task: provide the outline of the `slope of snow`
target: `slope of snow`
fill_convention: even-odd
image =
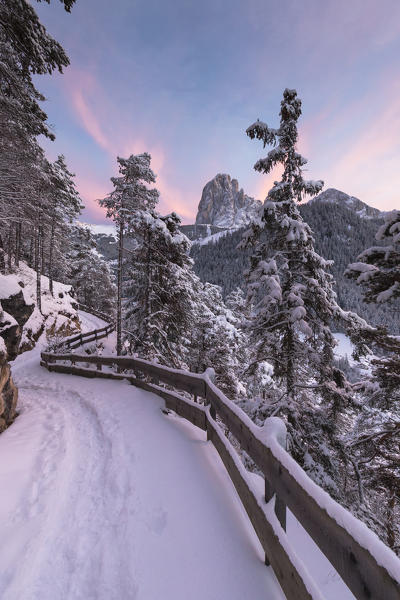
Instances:
[[[211,234],[204,238],[197,240],[192,241],[192,244],[205,245],[210,243],[214,243],[231,232],[233,230],[231,229],[226,229],[226,230],[213,234]]]
[[[346,334],[342,333],[333,333],[334,336],[337,342],[337,346],[335,347],[334,352],[335,356],[345,358],[347,357],[352,362],[352,353],[354,348],[352,343]]]
[[[13,366],[13,374],[20,390],[21,416],[0,438],[0,564],[0,597],[4,600],[46,600],[64,599],[128,600],[185,599],[198,600],[279,599],[283,597],[273,573],[263,565],[263,553],[219,457],[203,433],[179,418],[162,414],[162,399],[126,384],[50,373],[38,366],[38,348],[17,358]]]

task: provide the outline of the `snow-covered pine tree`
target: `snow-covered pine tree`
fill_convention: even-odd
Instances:
[[[128,228],[132,229],[137,222],[141,221],[142,213],[154,209],[160,193],[154,188],[150,190],[147,184],[155,183],[156,177],[150,166],[151,156],[147,153],[132,155],[126,159],[117,156],[120,176],[111,178],[114,189],[106,198],[99,200],[99,204],[107,209],[107,216],[113,219],[117,226],[118,244],[117,298],[117,355],[121,354],[122,348],[122,292],[124,245],[124,236]]]
[[[376,240],[383,243],[364,250],[357,258],[357,262],[350,264],[344,274],[354,279],[363,287],[365,301],[379,304],[400,298],[400,210],[395,210],[385,214],[383,224],[376,233]]]
[[[382,349],[385,355],[372,360],[372,375],[358,385],[364,400],[363,409],[359,414],[353,431],[350,437],[349,446],[359,477],[359,486],[362,494],[366,497],[370,508],[369,513],[375,515],[372,525],[391,548],[400,552],[400,530],[399,526],[400,512],[400,453],[399,449],[400,433],[400,342],[398,336],[390,336],[385,329],[371,331],[370,341]],[[400,211],[395,210],[385,215],[383,224],[377,231],[376,238],[381,244],[367,249],[358,256],[356,262],[349,265],[345,274],[349,277],[355,279],[364,291],[365,300],[381,306],[385,303],[392,305],[394,310],[399,309],[400,295]]]
[[[248,275],[248,303],[251,310],[248,322],[248,329],[252,354],[248,370],[250,376],[260,363],[267,361],[272,365],[275,390],[269,390],[264,405],[267,414],[277,414],[286,418],[289,426],[292,453],[317,481],[338,498],[340,483],[341,445],[335,433],[340,413],[349,400],[348,387],[343,374],[334,366],[333,357],[334,339],[330,327],[331,319],[344,315],[336,302],[328,262],[315,252],[311,229],[303,220],[296,205],[307,196],[313,196],[321,190],[323,181],[304,181],[301,171],[307,161],[296,150],[297,136],[297,122],[301,114],[301,102],[295,90],[285,89],[281,105],[279,129],[273,129],[259,120],[247,129],[247,135],[274,147],[265,158],[254,164],[257,171],[267,174],[277,165],[282,165],[283,173],[280,181],[276,182],[268,194],[261,219],[245,235],[242,246],[254,248]]]
[[[240,321],[224,303],[220,287],[206,282],[202,284],[196,276],[193,295],[195,299],[194,318],[191,329],[191,334],[189,360],[189,369],[195,372],[202,372],[209,367],[214,368],[216,375],[216,384],[231,400],[237,400],[244,391],[240,376],[244,366],[246,351],[245,346],[244,335],[240,328]]]
[[[68,269],[66,273],[68,282],[73,286],[78,302],[96,310],[110,315],[114,315],[115,309],[116,287],[112,281],[112,277],[108,263],[99,256],[95,251],[96,244],[93,235],[88,227],[75,224],[69,227],[70,238],[69,249],[66,257],[68,264]]]
[[[65,263],[67,251],[70,240],[70,229],[69,225],[73,223],[79,215],[82,207],[81,200],[73,179],[74,175],[68,170],[64,156],[60,155],[54,163],[50,165],[50,178],[49,201],[48,205],[49,227],[47,250],[47,272],[49,279],[50,292],[53,296],[53,285],[55,269],[58,265],[58,275],[60,279],[67,267]]]
[[[192,261],[189,256],[190,242],[179,229],[180,219],[175,213],[162,217],[153,210],[141,213],[136,222],[130,229],[130,235],[134,237],[136,245],[127,258],[127,277],[124,286],[125,305],[124,332],[127,336],[127,343],[129,350],[144,358],[153,359],[170,366],[181,367],[186,365],[187,357],[188,336],[193,323],[193,284]]]
[[[44,252],[44,230],[47,218],[48,165],[36,137],[42,134],[53,140],[54,136],[46,122],[47,118],[39,103],[45,99],[33,84],[33,75],[52,73],[56,68],[60,71],[70,63],[61,45],[50,37],[31,4],[25,0],[0,0],[0,222],[2,226],[0,237],[0,255],[0,270],[5,271],[4,248],[7,254],[7,269],[12,270],[12,257],[16,266],[24,252],[24,238],[30,239],[29,257],[37,272],[37,304],[40,311],[41,297],[41,280]],[[64,8],[69,12],[74,0],[63,0]]]

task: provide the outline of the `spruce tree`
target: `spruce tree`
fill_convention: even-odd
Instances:
[[[363,288],[365,301],[380,304],[400,299],[400,210],[395,210],[384,215],[384,223],[378,230],[376,234],[377,241],[382,243],[381,245],[373,246],[363,251],[357,258],[357,262],[349,264],[345,274],[349,277],[355,279],[359,285]]]
[[[135,247],[129,254],[127,261],[127,275],[124,287],[125,305],[124,330],[128,337],[129,350],[142,357],[156,360],[164,364],[177,367],[186,366],[187,339],[193,320],[192,261],[189,257],[190,242],[179,229],[180,219],[175,213],[162,217],[153,210],[142,213],[129,235],[134,235]]]
[[[369,514],[375,515],[370,524],[392,549],[399,552],[400,482],[400,454],[399,450],[400,428],[400,341],[398,336],[392,336],[383,327],[370,333],[369,342],[380,348],[379,355],[371,361],[372,371],[365,379],[356,385],[363,397],[363,409],[359,414],[348,444],[354,463],[359,475],[359,486],[369,505]],[[385,215],[383,224],[376,233],[376,240],[382,244],[365,249],[357,258],[357,262],[349,264],[345,274],[350,278],[355,279],[363,290],[365,301],[377,305],[377,310],[386,304],[398,311],[400,299],[400,211],[395,210]]]
[[[112,280],[109,264],[99,256],[95,251],[96,244],[92,233],[89,228],[78,224],[75,224],[69,227],[70,239],[69,249],[66,255],[68,266],[66,273],[66,277],[68,281],[72,286],[78,302],[90,308],[113,316],[115,309],[116,288]]]
[[[122,348],[122,293],[124,246],[124,237],[127,230],[131,230],[141,219],[143,212],[154,209],[159,196],[158,190],[148,188],[146,184],[155,183],[156,177],[150,167],[151,156],[147,153],[132,155],[126,159],[118,157],[120,177],[110,178],[115,188],[106,198],[99,200],[99,204],[107,209],[107,216],[113,219],[117,226],[118,244],[117,299],[117,355],[121,354]]]
[[[328,271],[331,264],[315,252],[311,228],[303,221],[296,203],[321,191],[323,181],[305,181],[301,171],[307,161],[296,151],[297,137],[297,122],[301,114],[301,102],[295,90],[285,89],[281,104],[279,129],[273,129],[259,120],[247,129],[247,135],[273,147],[265,158],[256,162],[254,169],[267,175],[277,164],[283,167],[282,180],[275,182],[266,199],[261,219],[245,235],[242,246],[252,248],[248,278],[248,330],[252,354],[247,372],[252,376],[260,364],[267,362],[272,365],[274,388],[269,389],[264,404],[266,414],[277,414],[285,418],[289,426],[292,453],[317,481],[338,497],[341,445],[337,437],[340,416],[350,399],[348,385],[343,375],[334,365],[333,350],[335,343],[330,327],[331,320],[337,317],[345,317],[348,323],[361,325],[355,315],[345,315],[336,302],[332,278]]]

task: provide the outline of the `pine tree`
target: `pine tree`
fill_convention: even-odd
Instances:
[[[353,457],[353,462],[359,474],[359,485],[368,502],[370,514],[375,516],[371,525],[393,550],[400,552],[400,533],[399,526],[400,508],[399,504],[400,492],[400,454],[399,450],[400,430],[400,342],[398,336],[390,336],[383,327],[370,333],[369,341],[384,351],[384,356],[378,357],[372,360],[372,373],[357,385],[363,396],[363,409],[359,414],[349,441],[349,447]],[[363,251],[357,258],[357,262],[350,264],[345,273],[348,277],[356,280],[363,290],[366,303],[375,303],[380,307],[386,303],[398,308],[400,296],[400,210],[385,214],[383,225],[377,230],[376,239],[386,245],[373,246]]]
[[[82,207],[80,197],[76,189],[73,179],[74,175],[68,170],[64,156],[60,155],[54,163],[50,166],[50,176],[49,203],[48,213],[49,217],[49,228],[50,232],[48,242],[48,265],[47,272],[49,279],[50,292],[53,296],[53,286],[55,266],[58,262],[63,261],[68,245],[69,224],[73,223],[79,215]],[[65,263],[62,270],[65,271]]]
[[[68,282],[72,285],[78,302],[92,309],[111,315],[114,313],[114,308],[116,292],[109,266],[103,259],[96,254],[94,237],[89,228],[76,224],[69,226],[70,240],[70,247],[66,257],[68,261],[68,270],[66,274]]]
[[[203,372],[206,368],[211,367],[215,370],[216,377],[215,381],[218,386],[231,400],[236,400],[245,392],[241,380],[240,375],[243,370],[245,349],[244,335],[240,329],[240,321],[224,303],[222,298],[221,289],[217,286],[207,283],[202,283],[196,278],[193,288],[193,296],[195,300],[194,311],[194,316],[191,329],[191,337],[189,351],[189,369],[195,372]]]
[[[149,189],[146,184],[154,183],[156,178],[150,167],[151,156],[147,153],[138,155],[131,155],[128,159],[118,158],[120,177],[110,178],[115,188],[105,199],[99,200],[99,204],[107,209],[107,216],[113,219],[117,226],[119,247],[118,252],[117,295],[117,355],[121,354],[122,348],[122,292],[123,272],[124,238],[126,231],[134,229],[135,223],[141,222],[142,212],[154,209],[160,193],[155,189]]]
[[[192,262],[189,256],[190,241],[179,230],[180,219],[175,213],[162,217],[153,210],[141,213],[141,220],[136,222],[134,230],[136,246],[127,259],[127,279],[124,286],[125,306],[124,330],[127,332],[130,351],[142,357],[156,360],[164,364],[177,367],[185,366],[187,357],[187,336],[192,326],[193,316],[192,281]]]
[[[54,136],[46,122],[47,118],[39,103],[45,99],[33,83],[33,75],[52,73],[57,68],[60,72],[70,63],[60,44],[51,37],[39,20],[31,4],[25,0],[0,0],[0,221],[2,228],[0,239],[0,271],[5,272],[4,247],[7,253],[7,269],[11,272],[13,256],[16,268],[24,251],[28,253],[30,264],[35,266],[37,274],[37,306],[41,309],[41,278],[45,248],[45,229],[48,219],[49,168],[36,137],[42,134],[53,140]],[[63,0],[64,8],[69,12],[74,0]],[[24,246],[25,238],[30,239],[28,252]]]
[[[365,302],[372,302],[380,304],[400,298],[400,211],[396,210],[386,214],[384,218],[384,224],[377,230],[376,239],[385,245],[373,246],[363,251],[358,257],[356,263],[349,264],[345,274],[349,277],[354,279],[363,287]]]
[[[338,498],[339,496],[342,446],[338,438],[340,419],[351,399],[349,387],[343,375],[334,365],[333,350],[335,343],[330,327],[332,319],[343,318],[349,326],[362,326],[362,320],[341,310],[336,301],[332,278],[328,271],[330,264],[315,252],[311,229],[302,219],[296,203],[319,192],[323,185],[321,181],[304,181],[301,171],[307,161],[296,151],[297,135],[297,122],[301,114],[301,103],[295,90],[285,89],[281,105],[279,129],[273,129],[258,120],[247,129],[247,135],[275,147],[254,166],[257,171],[268,174],[276,165],[282,165],[283,173],[280,181],[276,182],[268,194],[261,219],[245,235],[242,246],[253,248],[248,275],[249,336],[252,353],[247,373],[253,375],[259,365],[266,362],[272,364],[274,386],[268,390],[263,409],[266,414],[279,414],[288,421],[292,453],[314,478]]]

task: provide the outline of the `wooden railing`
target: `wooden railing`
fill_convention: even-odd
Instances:
[[[173,369],[136,358],[128,357],[81,355],[66,353],[62,354],[43,352],[41,364],[51,371],[85,376],[129,380],[131,384],[157,394],[165,400],[166,407],[207,432],[207,437],[215,446],[230,476],[265,552],[266,563],[271,565],[287,598],[292,600],[323,599],[302,562],[291,547],[289,536],[285,533],[286,505],[329,560],[357,599],[400,600],[400,560],[368,528],[337,503],[312,481],[281,445],[273,429],[279,419],[268,419],[266,428],[257,427],[239,407],[226,398],[213,382],[212,369],[201,375]],[[243,449],[253,460],[265,477],[265,495],[260,494],[234,448],[217,421],[217,416]],[[176,390],[184,391],[193,396],[194,400],[179,395]],[[73,339],[85,338],[88,333]],[[203,404],[194,401],[203,398]]]
[[[75,349],[87,343],[99,340],[107,336],[115,330],[116,326],[112,319],[112,317],[98,311],[95,311],[79,303],[79,309],[89,312],[102,319],[107,322],[106,326],[84,333],[80,333],[63,339],[56,347],[56,351],[60,352],[64,349]]]

